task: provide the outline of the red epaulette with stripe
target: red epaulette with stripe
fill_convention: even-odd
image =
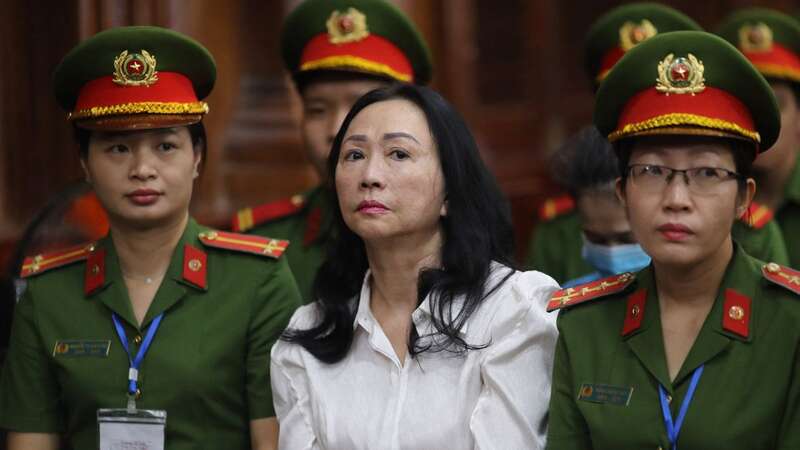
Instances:
[[[218,231],[206,231],[199,234],[199,239],[205,246],[243,252],[271,257],[277,259],[284,253],[289,244],[288,240],[281,240],[258,236]]]
[[[623,273],[581,285],[557,291],[552,295],[548,303],[547,312],[569,307],[595,299],[603,297],[623,291],[626,287],[632,283],[635,277],[632,273]]]
[[[765,278],[774,283],[792,291],[797,294],[800,294],[800,271],[798,271],[772,262],[762,266],[762,273]]]
[[[539,211],[539,219],[543,221],[551,220],[557,217],[572,211],[575,207],[575,200],[569,195],[565,195],[557,197],[549,198],[541,205]]]
[[[306,202],[304,197],[298,194],[288,198],[268,203],[252,208],[246,208],[239,210],[232,220],[232,230],[235,232],[244,232],[249,230],[256,226],[275,219],[289,216],[298,212],[305,206]]]
[[[759,204],[752,201],[746,212],[740,219],[741,220],[750,227],[756,229],[760,229],[767,225],[774,217],[774,213],[772,209],[764,205]]]
[[[94,249],[95,243],[88,243],[44,254],[26,257],[23,262],[20,276],[24,278],[43,273],[49,270],[68,265],[75,262],[85,260]]]

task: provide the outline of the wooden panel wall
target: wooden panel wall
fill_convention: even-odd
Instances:
[[[299,103],[278,56],[280,21],[298,0],[197,0],[190,2],[178,0],[10,0],[0,20],[3,30],[0,57],[4,64],[0,97],[0,242],[13,242],[20,229],[53,193],[81,175],[70,129],[52,97],[51,72],[64,54],[81,39],[114,25],[151,24],[172,27],[196,38],[213,52],[219,65],[218,84],[208,100],[212,109],[206,120],[209,137],[209,155],[193,206],[194,214],[207,223],[223,226],[237,208],[290,195],[315,183],[315,176],[302,155],[297,122]],[[523,249],[540,201],[559,190],[546,166],[547,153],[568,135],[591,120],[592,94],[582,66],[583,37],[591,22],[619,1],[545,0],[395,0],[411,16],[429,41],[436,63],[433,84],[464,114],[480,144],[482,152],[512,204],[519,247]],[[697,19],[703,26],[712,27],[734,8],[750,4],[743,0],[675,0],[667,2]],[[799,7],[795,0],[765,0],[758,3],[788,11]]]

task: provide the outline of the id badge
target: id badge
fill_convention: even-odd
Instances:
[[[166,411],[160,410],[120,409],[98,409],[97,416],[99,431],[99,450],[164,450],[164,440],[166,420]]]

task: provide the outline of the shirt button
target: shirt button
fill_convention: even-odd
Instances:
[[[670,403],[671,405],[672,397],[672,396],[667,394],[666,399],[669,405]]]
[[[142,393],[140,389],[137,389],[134,398],[137,400],[141,399],[142,395]]]
[[[142,336],[140,335],[136,335],[133,340],[133,341],[136,345],[140,345],[142,342]]]

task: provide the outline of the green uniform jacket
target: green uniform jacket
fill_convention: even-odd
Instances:
[[[791,177],[785,188],[784,203],[776,212],[776,220],[780,227],[784,235],[789,256],[790,266],[795,267],[800,267],[800,158],[798,158]]]
[[[325,246],[331,235],[333,218],[332,209],[336,206],[331,204],[328,194],[324,187],[319,186],[301,195],[303,199],[302,206],[296,211],[290,214],[272,218],[261,223],[256,223],[254,227],[244,231],[245,233],[279,239],[289,240],[291,244],[285,254],[300,291],[303,303],[310,303],[312,299],[312,286],[317,271],[324,260]]]
[[[561,284],[596,271],[582,259],[582,249],[583,243],[580,217],[575,209],[547,221],[541,222],[536,228],[530,243],[526,267],[546,273]],[[745,251],[759,259],[789,266],[789,258],[781,229],[774,219],[759,228],[749,226],[744,221],[738,220],[734,224],[732,232],[733,238],[742,245]],[[796,230],[800,233],[800,178],[798,178],[798,201],[795,205]],[[800,259],[800,238],[795,244]]]
[[[106,237],[97,244],[95,252],[105,249],[104,268],[99,264],[105,282],[90,294],[85,294],[87,266],[99,267],[83,259],[30,277],[27,290],[16,308],[9,354],[0,379],[0,427],[21,432],[61,433],[72,449],[98,448],[96,412],[99,408],[126,408],[128,357],[115,332],[111,316],[114,311],[124,324],[132,353],[139,351],[138,338],[159,313],[166,313],[140,368],[138,408],[167,410],[166,449],[250,449],[249,420],[274,416],[269,375],[269,352],[299,303],[299,295],[285,260],[204,245],[197,237],[205,229],[190,220],[140,329],[136,324],[111,237]],[[206,255],[206,261],[184,257],[187,247]],[[198,276],[205,279],[205,287],[198,286]]]
[[[638,273],[634,282],[622,291],[561,310],[558,320],[560,334],[555,357],[547,448],[551,450],[613,450],[670,449],[659,401],[658,384],[663,385],[672,399],[670,406],[675,418],[686,393],[692,371],[701,365],[706,365],[677,441],[679,450],[800,450],[800,298],[788,289],[768,281],[762,273],[764,263],[749,256],[737,246],[719,289],[716,301],[674,382],[668,378],[657,295],[651,266]],[[736,324],[748,326],[748,331],[741,335],[728,328],[737,312],[723,302],[745,296],[752,302]],[[617,388],[632,389],[628,405],[624,404],[625,396],[601,396]],[[640,314],[641,324],[623,335],[623,327]],[[638,296],[646,303],[635,313],[629,302]]]

